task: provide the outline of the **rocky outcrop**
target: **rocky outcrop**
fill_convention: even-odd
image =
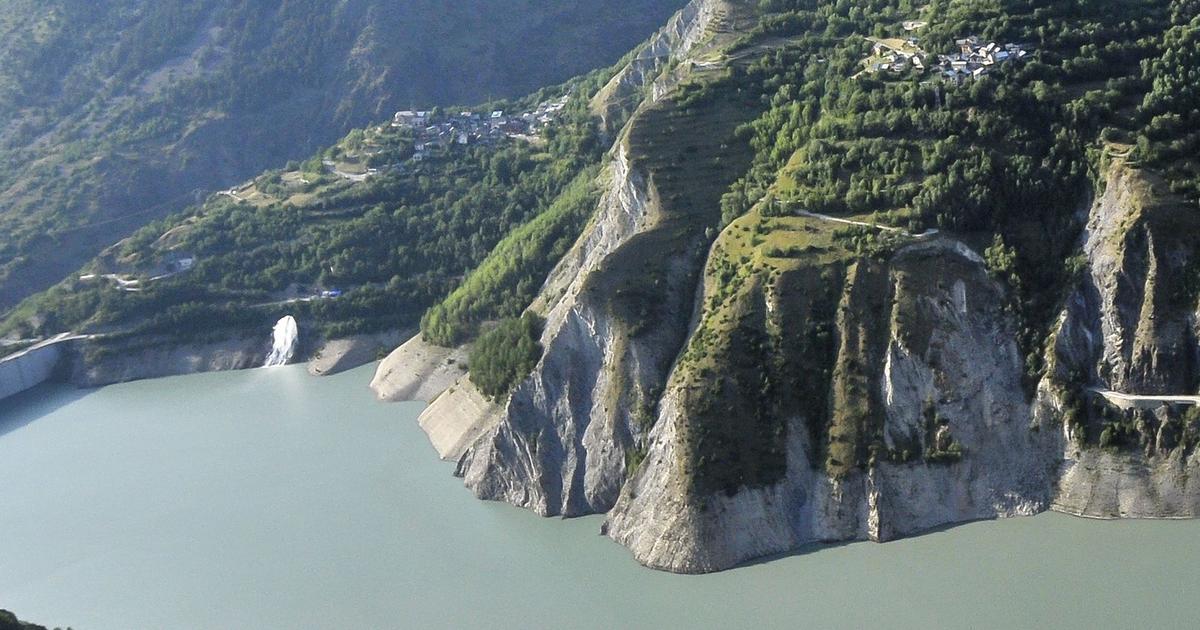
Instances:
[[[602,128],[613,135],[623,126],[629,115],[647,99],[654,100],[666,93],[671,82],[663,76],[664,71],[704,39],[714,21],[729,10],[721,0],[692,0],[657,33],[635,53],[633,57],[592,100],[592,108],[601,121]]]
[[[654,46],[677,46],[676,59],[692,54],[730,5],[696,1],[596,98],[599,109],[618,103],[620,93],[642,94],[636,113],[621,133],[603,177],[605,190],[590,227],[552,272],[532,309],[545,317],[541,360],[503,403],[490,403],[464,378],[436,399],[420,420],[442,457],[459,460],[458,471],[475,495],[524,507],[546,516],[609,512],[606,531],[648,565],[676,571],[710,571],[819,540],[890,539],[951,522],[1032,513],[1049,505],[1058,433],[1037,431],[1021,387],[1022,365],[999,287],[989,279],[982,260],[963,244],[948,240],[913,242],[884,264],[867,261],[849,273],[836,324],[835,374],[785,384],[807,395],[825,389],[837,416],[829,423],[794,404],[763,425],[781,429],[782,443],[763,447],[773,452],[724,453],[734,460],[769,459],[753,480],[730,475],[717,490],[699,483],[697,469],[715,461],[696,452],[695,439],[702,418],[691,409],[691,385],[678,375],[678,364],[708,287],[702,272],[714,229],[721,186],[715,196],[688,196],[703,183],[671,188],[679,164],[657,164],[652,150],[671,139],[661,131],[686,122],[662,97],[687,69],[652,64]],[[751,299],[766,301],[752,311],[779,336],[804,329],[833,313],[789,306],[788,280],[780,280]],[[682,158],[734,157],[723,128],[691,129],[697,141]],[[421,369],[403,387],[391,387],[392,398],[412,398],[425,378]],[[733,404],[720,407],[726,419],[745,411],[763,421],[761,410]],[[796,291],[816,290],[828,280],[818,274]],[[697,124],[713,124],[701,108],[690,108]],[[447,352],[427,349],[434,365]],[[724,379],[723,366],[705,379]],[[749,361],[747,371],[769,369]]]
[[[1144,175],[1115,164],[1092,209],[1084,241],[1083,271],[1047,347],[1048,373],[1031,396],[1011,301],[979,255],[964,243],[932,232],[916,237],[891,229],[844,240],[847,221],[816,215],[759,218],[760,224],[729,225],[714,244],[720,195],[730,182],[717,182],[715,196],[695,192],[713,183],[694,174],[720,156],[725,171],[737,171],[728,111],[702,98],[672,111],[671,89],[687,75],[701,83],[729,59],[706,54],[733,5],[715,0],[695,0],[602,91],[592,104],[613,132],[626,117],[602,178],[604,192],[590,226],[550,275],[531,309],[545,318],[541,357],[531,374],[500,402],[488,400],[463,376],[450,383],[446,350],[406,344],[377,374],[377,390],[387,399],[435,398],[420,420],[442,458],[458,461],[457,471],[479,498],[503,501],[546,515],[608,514],[603,530],[648,566],[678,572],[707,572],[821,541],[889,540],[957,522],[1034,514],[1050,508],[1088,516],[1175,517],[1197,515],[1200,416],[1178,408],[1137,406],[1119,419],[1086,398],[1092,387],[1130,394],[1195,394],[1200,384],[1200,314],[1195,212],[1169,207],[1169,195]],[[769,242],[775,228],[790,234],[787,248]],[[677,128],[688,128],[688,146],[673,146]]]
[[[1186,294],[1189,274],[1193,274],[1197,246],[1191,236],[1198,222],[1187,218],[1195,213],[1171,203],[1165,191],[1155,192],[1152,176],[1116,163],[1108,170],[1104,194],[1097,199],[1090,214],[1085,234],[1086,272],[1072,298],[1058,341],[1063,369],[1082,368],[1089,379],[1116,391],[1144,394],[1194,393],[1198,385],[1195,333],[1196,304]]]
[[[617,250],[651,225],[658,200],[643,174],[630,162],[627,145],[621,144],[610,168],[609,183],[592,227],[567,256],[551,278],[571,278],[562,295],[547,312],[542,341],[545,352],[532,377],[520,385],[508,401],[496,430],[475,448],[463,470],[468,485],[482,498],[502,500],[542,513],[572,515],[606,511],[614,503],[624,476],[625,450],[632,442],[636,430],[627,403],[634,390],[654,388],[655,376],[639,368],[657,361],[643,352],[647,344],[631,341],[608,314],[604,294],[587,290],[590,279]]]
[[[1012,330],[1002,308],[1002,294],[974,254],[955,242],[911,245],[897,253],[886,268],[873,272],[883,281],[879,287],[863,273],[848,275],[845,300],[855,300],[856,286],[866,281],[891,314],[879,327],[870,322],[871,309],[842,310],[838,326],[841,343],[837,364],[862,369],[854,357],[864,352],[883,357],[882,368],[861,379],[883,405],[865,412],[878,420],[865,420],[859,440],[881,442],[879,451],[863,466],[834,472],[827,462],[813,460],[812,426],[799,414],[786,418],[786,471],[780,480],[758,487],[742,487],[732,494],[696,488],[694,466],[705,465],[689,453],[683,434],[700,429],[680,401],[687,385],[673,376],[644,464],[627,485],[606,523],[608,535],[630,548],[641,563],[681,573],[720,570],[752,558],[784,552],[812,542],[855,539],[888,540],[948,523],[1035,513],[1047,508],[1053,483],[1055,443],[1052,432],[1030,431],[1031,415],[1020,386],[1022,367]],[[834,425],[843,407],[862,401],[839,401],[834,397]],[[784,330],[804,330],[805,321],[787,321]],[[902,446],[914,455],[898,456]]]
[[[531,375],[507,399],[493,429],[468,451],[460,467],[467,485],[481,498],[505,501],[545,515],[579,515],[608,511],[617,499],[631,453],[645,443],[659,395],[663,389],[672,361],[683,343],[708,236],[706,229],[716,223],[717,198],[708,199],[702,216],[675,195],[665,201],[658,183],[662,167],[641,154],[668,114],[657,99],[673,84],[673,76],[661,71],[661,64],[686,58],[707,35],[715,19],[729,19],[727,2],[698,0],[684,9],[600,95],[597,102],[608,101],[638,85],[638,112],[620,134],[604,176],[606,185],[592,223],[550,276],[535,307],[544,313],[543,356]],[[688,158],[704,163],[734,129],[731,122]]]
[[[1084,238],[1084,272],[1059,321],[1049,353],[1050,370],[1030,405],[1022,388],[1023,368],[999,288],[989,279],[978,256],[957,242],[929,242],[905,248],[891,260],[882,286],[878,269],[851,270],[837,325],[840,344],[834,367],[829,454],[852,459],[857,452],[843,442],[868,438],[876,422],[878,444],[868,445],[866,466],[830,474],[835,458],[814,462],[813,426],[798,414],[786,418],[786,474],[776,482],[726,493],[698,491],[687,435],[696,431],[697,416],[684,411],[682,391],[673,377],[645,462],[627,485],[606,523],[607,532],[647,565],[679,572],[715,571],[754,557],[784,552],[808,542],[851,539],[885,540],[960,521],[1037,513],[1047,508],[1090,517],[1182,518],[1200,515],[1200,487],[1193,481],[1200,472],[1200,413],[1185,403],[1140,404],[1121,409],[1087,393],[1096,387],[1129,395],[1195,395],[1197,387],[1197,261],[1200,218],[1178,203],[1151,174],[1129,169],[1118,161],[1106,173],[1106,186],[1093,205]],[[870,314],[883,304],[890,315],[882,341]],[[855,298],[855,285],[867,283],[866,299]],[[783,328],[804,331],[803,322],[791,322]],[[838,412],[856,400],[852,415]],[[854,394],[839,397],[839,387]]]
[[[1200,231],[1200,216],[1174,198],[1152,174],[1130,168],[1118,159],[1106,170],[1105,188],[1091,208],[1084,239],[1085,269],[1059,320],[1050,357],[1051,372],[1039,389],[1038,405],[1043,415],[1064,417],[1063,468],[1054,507],[1062,512],[1093,517],[1185,517],[1200,514],[1200,487],[1192,481],[1200,472],[1200,458],[1196,453],[1198,415],[1191,406],[1153,403],[1124,405],[1128,410],[1086,393],[1088,388],[1110,390],[1135,400],[1138,395],[1194,396],[1200,386],[1200,344],[1197,339],[1200,245],[1194,238]]]

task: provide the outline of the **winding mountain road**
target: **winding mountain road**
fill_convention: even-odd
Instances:
[[[855,220],[835,217],[823,214],[815,213],[804,210],[795,210],[794,214],[798,216],[847,225],[863,227],[896,234],[912,238],[922,239],[932,237],[940,233],[938,229],[929,229],[922,233],[915,235],[901,228],[886,225]]]
[[[834,217],[827,215],[815,213],[803,210],[798,210],[795,215],[799,216],[855,226],[865,227],[909,236],[913,236],[903,229],[880,224]]]

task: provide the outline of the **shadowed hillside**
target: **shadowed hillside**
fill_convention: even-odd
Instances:
[[[617,60],[682,4],[681,0],[620,0],[603,4],[565,0],[549,2],[484,0],[448,3],[431,0],[319,2],[252,2],[245,0],[125,0],[101,3],[79,0],[0,0],[0,235],[0,310],[53,283],[120,237],[235,182],[329,144],[349,130],[406,107],[475,102],[521,94]]]

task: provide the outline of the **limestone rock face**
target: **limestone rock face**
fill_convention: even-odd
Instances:
[[[587,276],[643,225],[650,210],[652,194],[642,174],[633,168],[623,145],[619,145],[605,177],[609,181],[592,226],[552,273],[547,288],[559,296],[547,299],[546,321],[541,341],[545,351],[531,378],[520,385],[494,420],[495,429],[478,443],[462,466],[467,485],[481,498],[501,500],[544,514],[581,514],[605,510],[611,503],[621,480],[623,459],[620,453],[621,436],[612,416],[605,413],[604,393],[613,386],[604,366],[612,361],[614,333],[607,318],[599,314],[582,290]]]
[[[709,572],[820,541],[889,540],[958,522],[1034,514],[1050,508],[1091,516],[1171,517],[1200,515],[1197,445],[1200,429],[1177,408],[1140,409],[1123,424],[1140,441],[1119,451],[1099,447],[1104,420],[1087,399],[1093,388],[1137,394],[1196,394],[1200,382],[1200,304],[1180,291],[1196,266],[1200,222],[1178,208],[1160,207],[1168,197],[1143,175],[1116,164],[1092,207],[1084,237],[1082,272],[1064,307],[1046,351],[1048,372],[1036,386],[1029,381],[1004,287],[990,276],[984,260],[964,242],[934,234],[899,237],[891,253],[822,258],[820,246],[789,258],[795,266],[742,274],[752,257],[741,248],[724,263],[739,284],[731,298],[713,277],[726,230],[671,184],[671,171],[655,164],[648,128],[670,128],[665,95],[692,71],[697,77],[712,68],[710,40],[736,12],[723,0],[694,0],[603,89],[592,104],[616,139],[601,179],[603,194],[590,225],[549,276],[531,309],[544,317],[543,355],[531,374],[503,401],[487,400],[462,373],[447,369],[453,352],[410,342],[382,364],[374,385],[382,398],[433,400],[420,422],[441,456],[458,462],[457,472],[479,498],[503,501],[546,515],[608,514],[603,530],[648,566],[678,572]]]
[[[1131,412],[1108,408],[1098,399],[1070,395],[1084,384],[1129,395],[1195,396],[1200,385],[1200,344],[1197,340],[1198,306],[1184,288],[1200,262],[1200,222],[1191,208],[1183,207],[1151,175],[1125,166],[1118,159],[1106,172],[1106,187],[1091,208],[1085,235],[1086,270],[1060,318],[1051,353],[1052,371],[1039,389],[1038,408],[1043,415],[1069,418],[1063,425],[1063,468],[1053,507],[1063,512],[1093,517],[1190,517],[1200,514],[1200,487],[1193,481],[1200,472],[1200,458],[1187,436],[1197,430],[1186,405],[1154,405]],[[1105,425],[1116,421],[1135,427],[1136,442],[1105,451],[1093,445]]]
[[[579,515],[606,511],[613,505],[624,479],[626,452],[644,433],[633,413],[655,391],[661,391],[674,352],[682,341],[686,323],[657,322],[634,337],[609,314],[609,291],[596,288],[606,262],[622,256],[623,249],[639,235],[655,230],[659,209],[654,189],[628,158],[626,145],[619,145],[610,169],[609,186],[599,205],[597,219],[552,277],[570,275],[560,297],[549,306],[542,340],[544,355],[530,378],[516,388],[508,402],[495,433],[477,445],[465,470],[467,484],[482,498],[502,500],[546,514]],[[691,277],[699,270],[694,260],[665,257],[658,261],[667,278],[661,298],[678,312],[691,303]]]
[[[641,416],[656,403],[675,355],[686,334],[686,317],[657,320],[635,331],[614,317],[613,295],[621,291],[620,280],[648,270],[627,267],[667,234],[685,233],[685,246],[654,252],[657,257],[647,261],[661,277],[660,310],[673,313],[689,312],[702,259],[698,255],[703,229],[684,225],[665,208],[650,173],[631,156],[630,127],[639,123],[636,113],[617,141],[603,179],[604,191],[592,224],[551,274],[534,308],[544,314],[546,323],[541,341],[545,353],[531,376],[513,391],[493,429],[468,452],[460,467],[467,485],[481,498],[505,501],[547,515],[580,515],[607,511],[615,502],[626,476],[627,454],[634,445],[645,441],[648,427]],[[702,41],[723,3],[718,0],[696,0],[683,9],[602,91],[593,105],[603,112],[630,107],[630,98],[639,112],[652,106],[678,78],[663,71],[671,62],[683,59]]]
[[[695,421],[680,409],[681,384],[669,388],[646,460],[627,486],[606,524],[609,535],[632,549],[636,559],[650,566],[681,572],[717,571],[755,557],[788,551],[811,542],[858,539],[884,541],[949,523],[978,519],[1033,514],[1049,506],[1057,443],[1052,432],[1030,431],[1031,414],[1021,387],[1022,366],[1009,322],[1003,312],[1001,291],[988,276],[979,258],[957,242],[932,242],[910,246],[897,253],[886,268],[849,275],[845,291],[855,308],[838,316],[841,333],[840,365],[852,364],[853,355],[883,357],[883,367],[865,374],[880,433],[893,451],[901,442],[917,453],[934,454],[960,448],[962,457],[940,461],[932,455],[903,462],[880,459],[868,468],[833,474],[811,457],[810,428],[800,416],[787,418],[786,473],[782,481],[760,488],[741,488],[735,494],[698,492],[692,485],[681,437]],[[852,300],[863,282],[877,293],[871,301],[887,307],[887,318],[870,323],[872,308]],[[784,328],[802,329],[802,322],[790,322]]]
[[[666,26],[653,36],[593,99],[592,108],[601,119],[603,127],[611,134],[617,132],[625,119],[645,98],[656,99],[666,93],[673,81],[662,73],[673,60],[679,60],[700,42],[713,22],[725,8],[725,3],[719,0],[693,0],[667,22]]]
[[[870,515],[867,506],[866,484],[861,476],[835,480],[814,471],[804,430],[789,430],[787,448],[787,474],[784,480],[767,488],[742,490],[731,496],[721,493],[699,497],[692,496],[683,466],[682,433],[687,420],[681,412],[678,398],[669,394],[663,401],[662,414],[652,435],[650,451],[605,522],[605,532],[616,541],[630,548],[638,562],[654,568],[683,573],[701,573],[728,568],[748,559],[785,552],[816,540],[843,540],[867,536]]]
[[[1087,271],[1070,301],[1060,341],[1065,366],[1087,370],[1087,375],[1117,391],[1144,394],[1194,393],[1198,385],[1195,334],[1196,304],[1179,303],[1175,294],[1194,264],[1197,247],[1188,217],[1196,213],[1162,202],[1163,195],[1153,192],[1154,184],[1146,174],[1117,165],[1109,170],[1105,191],[1094,203],[1086,229],[1084,250],[1087,260]]]

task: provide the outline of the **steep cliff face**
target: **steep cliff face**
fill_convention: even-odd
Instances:
[[[468,486],[481,498],[502,500],[545,514],[577,515],[607,511],[616,501],[631,454],[645,441],[653,410],[673,360],[684,339],[706,241],[718,220],[719,195],[737,169],[713,169],[710,159],[723,151],[735,165],[749,157],[729,150],[735,128],[751,111],[720,100],[685,111],[658,97],[679,77],[661,73],[664,66],[686,58],[711,37],[714,19],[733,19],[728,2],[698,1],[688,6],[606,89],[599,100],[614,102],[626,94],[649,92],[618,139],[605,177],[607,185],[592,225],[551,276],[538,306],[545,310],[544,355],[531,376],[514,390],[495,426],[467,455],[461,466]],[[679,167],[665,163],[664,144],[684,141],[671,130],[684,125],[704,140],[687,140],[693,147],[682,168],[708,180],[697,186],[676,174]]]
[[[1022,240],[1025,232],[1073,226],[1074,188],[1050,201],[1054,222],[1012,211],[1005,221],[956,223],[952,215],[933,214],[965,233],[912,235],[898,225],[929,225],[913,207],[854,214],[870,195],[884,195],[886,176],[848,175],[864,185],[858,199],[825,199],[827,184],[894,139],[849,146],[853,159],[807,164],[807,153],[838,152],[842,141],[794,147],[761,119],[753,151],[737,129],[769,98],[742,97],[758,59],[797,42],[771,37],[734,42],[727,32],[753,14],[751,3],[694,0],[597,95],[591,105],[616,140],[601,181],[604,193],[589,228],[552,272],[530,309],[545,318],[538,365],[503,401],[489,400],[464,376],[435,398],[420,423],[476,495],[553,516],[607,512],[605,532],[648,566],[679,572],[710,572],[819,541],[889,540],[957,522],[1032,514],[1052,508],[1092,516],[1190,516],[1198,513],[1195,448],[1200,444],[1200,413],[1181,402],[1141,399],[1141,395],[1195,395],[1200,384],[1200,275],[1195,240],[1200,221],[1148,176],[1115,163],[1093,205],[1079,258],[1065,245],[1030,259],[1081,272],[1032,275],[1049,286],[1024,287],[1016,256],[1045,245],[1045,233]],[[776,118],[808,119],[837,99],[809,84],[812,94],[782,93],[773,98],[794,105]],[[403,358],[401,350],[392,375],[416,366],[415,377],[387,387],[430,395],[429,362]],[[1028,391],[1043,347],[1048,368],[1035,393]],[[810,55],[805,73],[816,73],[831,63],[823,53]],[[730,184],[771,151],[782,154],[754,165],[755,177]],[[1066,293],[1063,311],[1046,342],[1048,322]],[[955,192],[940,192],[932,198],[949,205]],[[803,168],[829,168],[804,180]],[[824,203],[836,217],[812,213]],[[719,216],[725,192],[731,215]],[[841,118],[816,123],[841,129]],[[1008,236],[1025,251],[1005,246]]]
[[[693,0],[671,18],[666,25],[635,53],[633,57],[593,99],[592,106],[602,125],[611,134],[617,132],[627,117],[648,98],[654,100],[665,94],[672,83],[670,75],[664,77],[664,70],[684,57],[707,37],[714,22],[728,16],[728,4],[717,0]]]
[[[746,487],[750,468],[715,473],[730,478],[707,482],[717,459],[703,445],[718,428],[703,426],[709,419],[689,407],[690,391],[707,387],[676,369],[645,462],[629,483],[606,523],[609,535],[632,549],[637,560],[651,566],[684,573],[718,570],[755,557],[788,551],[810,542],[855,539],[888,540],[952,522],[1035,513],[1046,507],[1052,486],[1054,433],[1030,430],[1031,415],[1020,388],[1021,366],[1010,324],[1002,309],[1002,294],[973,252],[955,241],[931,241],[904,246],[885,264],[863,259],[850,264],[842,289],[829,380],[815,386],[829,389],[830,411],[826,421],[819,408],[787,405],[785,391],[776,391],[755,402],[741,397],[728,406],[721,403],[731,388],[717,388],[717,405],[740,430],[753,431],[760,407],[782,414],[784,468],[777,478],[759,473],[759,483]],[[775,313],[784,336],[811,330],[813,310],[787,291],[799,288],[788,281],[789,273],[812,273],[804,269],[780,274],[763,308]],[[763,453],[717,441],[733,461],[765,460]],[[736,378],[770,383],[775,378],[766,367]],[[727,380],[729,374],[710,372],[700,380]],[[819,370],[799,378],[821,380]]]
[[[1093,206],[1085,234],[1086,273],[1070,303],[1067,326],[1071,327],[1062,337],[1063,365],[1087,370],[1087,376],[1115,391],[1145,394],[1193,393],[1197,387],[1195,327],[1195,253],[1193,212],[1162,199],[1170,199],[1145,172],[1130,169],[1118,162],[1107,173],[1105,190]]]
[[[1045,415],[1064,415],[1064,469],[1055,502],[1056,510],[1096,517],[1179,517],[1200,515],[1200,488],[1193,480],[1200,467],[1196,453],[1198,413],[1181,397],[1177,403],[1139,396],[1187,397],[1198,394],[1197,298],[1200,278],[1200,245],[1194,240],[1200,226],[1196,213],[1173,198],[1153,175],[1128,167],[1117,159],[1106,172],[1106,187],[1091,209],[1085,235],[1086,268],[1059,321],[1051,351],[1052,371],[1040,389],[1039,404]],[[1095,392],[1103,390],[1122,396],[1113,403]]]
[[[888,258],[820,259],[829,245],[815,241],[797,263],[773,266],[745,251],[755,219],[731,226],[714,247],[709,276],[738,262],[756,272],[736,275],[732,289],[707,288],[704,313],[668,386],[646,460],[627,483],[606,524],[607,533],[649,566],[680,572],[709,572],[813,542],[852,539],[889,540],[948,523],[1037,513],[1048,508],[1091,517],[1182,518],[1200,516],[1197,391],[1198,218],[1150,174],[1127,167],[1118,160],[1107,169],[1085,230],[1078,283],[1068,297],[1047,351],[1050,367],[1031,404],[1021,384],[1024,372],[1002,288],[990,278],[980,257],[960,242],[938,238],[911,239]],[[821,313],[821,286],[838,282],[837,314]],[[833,322],[832,340],[822,343],[821,320]],[[786,228],[816,233],[810,222]]]
[[[605,394],[617,388],[611,367],[617,359],[614,327],[599,305],[582,288],[589,273],[599,269],[603,261],[648,224],[657,202],[643,172],[631,163],[626,142],[621,142],[606,175],[609,183],[593,225],[551,276],[564,284],[560,296],[548,308],[542,342],[545,352],[533,375],[515,391],[490,434],[475,447],[462,467],[467,483],[480,497],[506,501],[544,514],[579,514],[608,508],[614,498],[622,475],[623,447],[630,439],[617,407],[605,399]]]

